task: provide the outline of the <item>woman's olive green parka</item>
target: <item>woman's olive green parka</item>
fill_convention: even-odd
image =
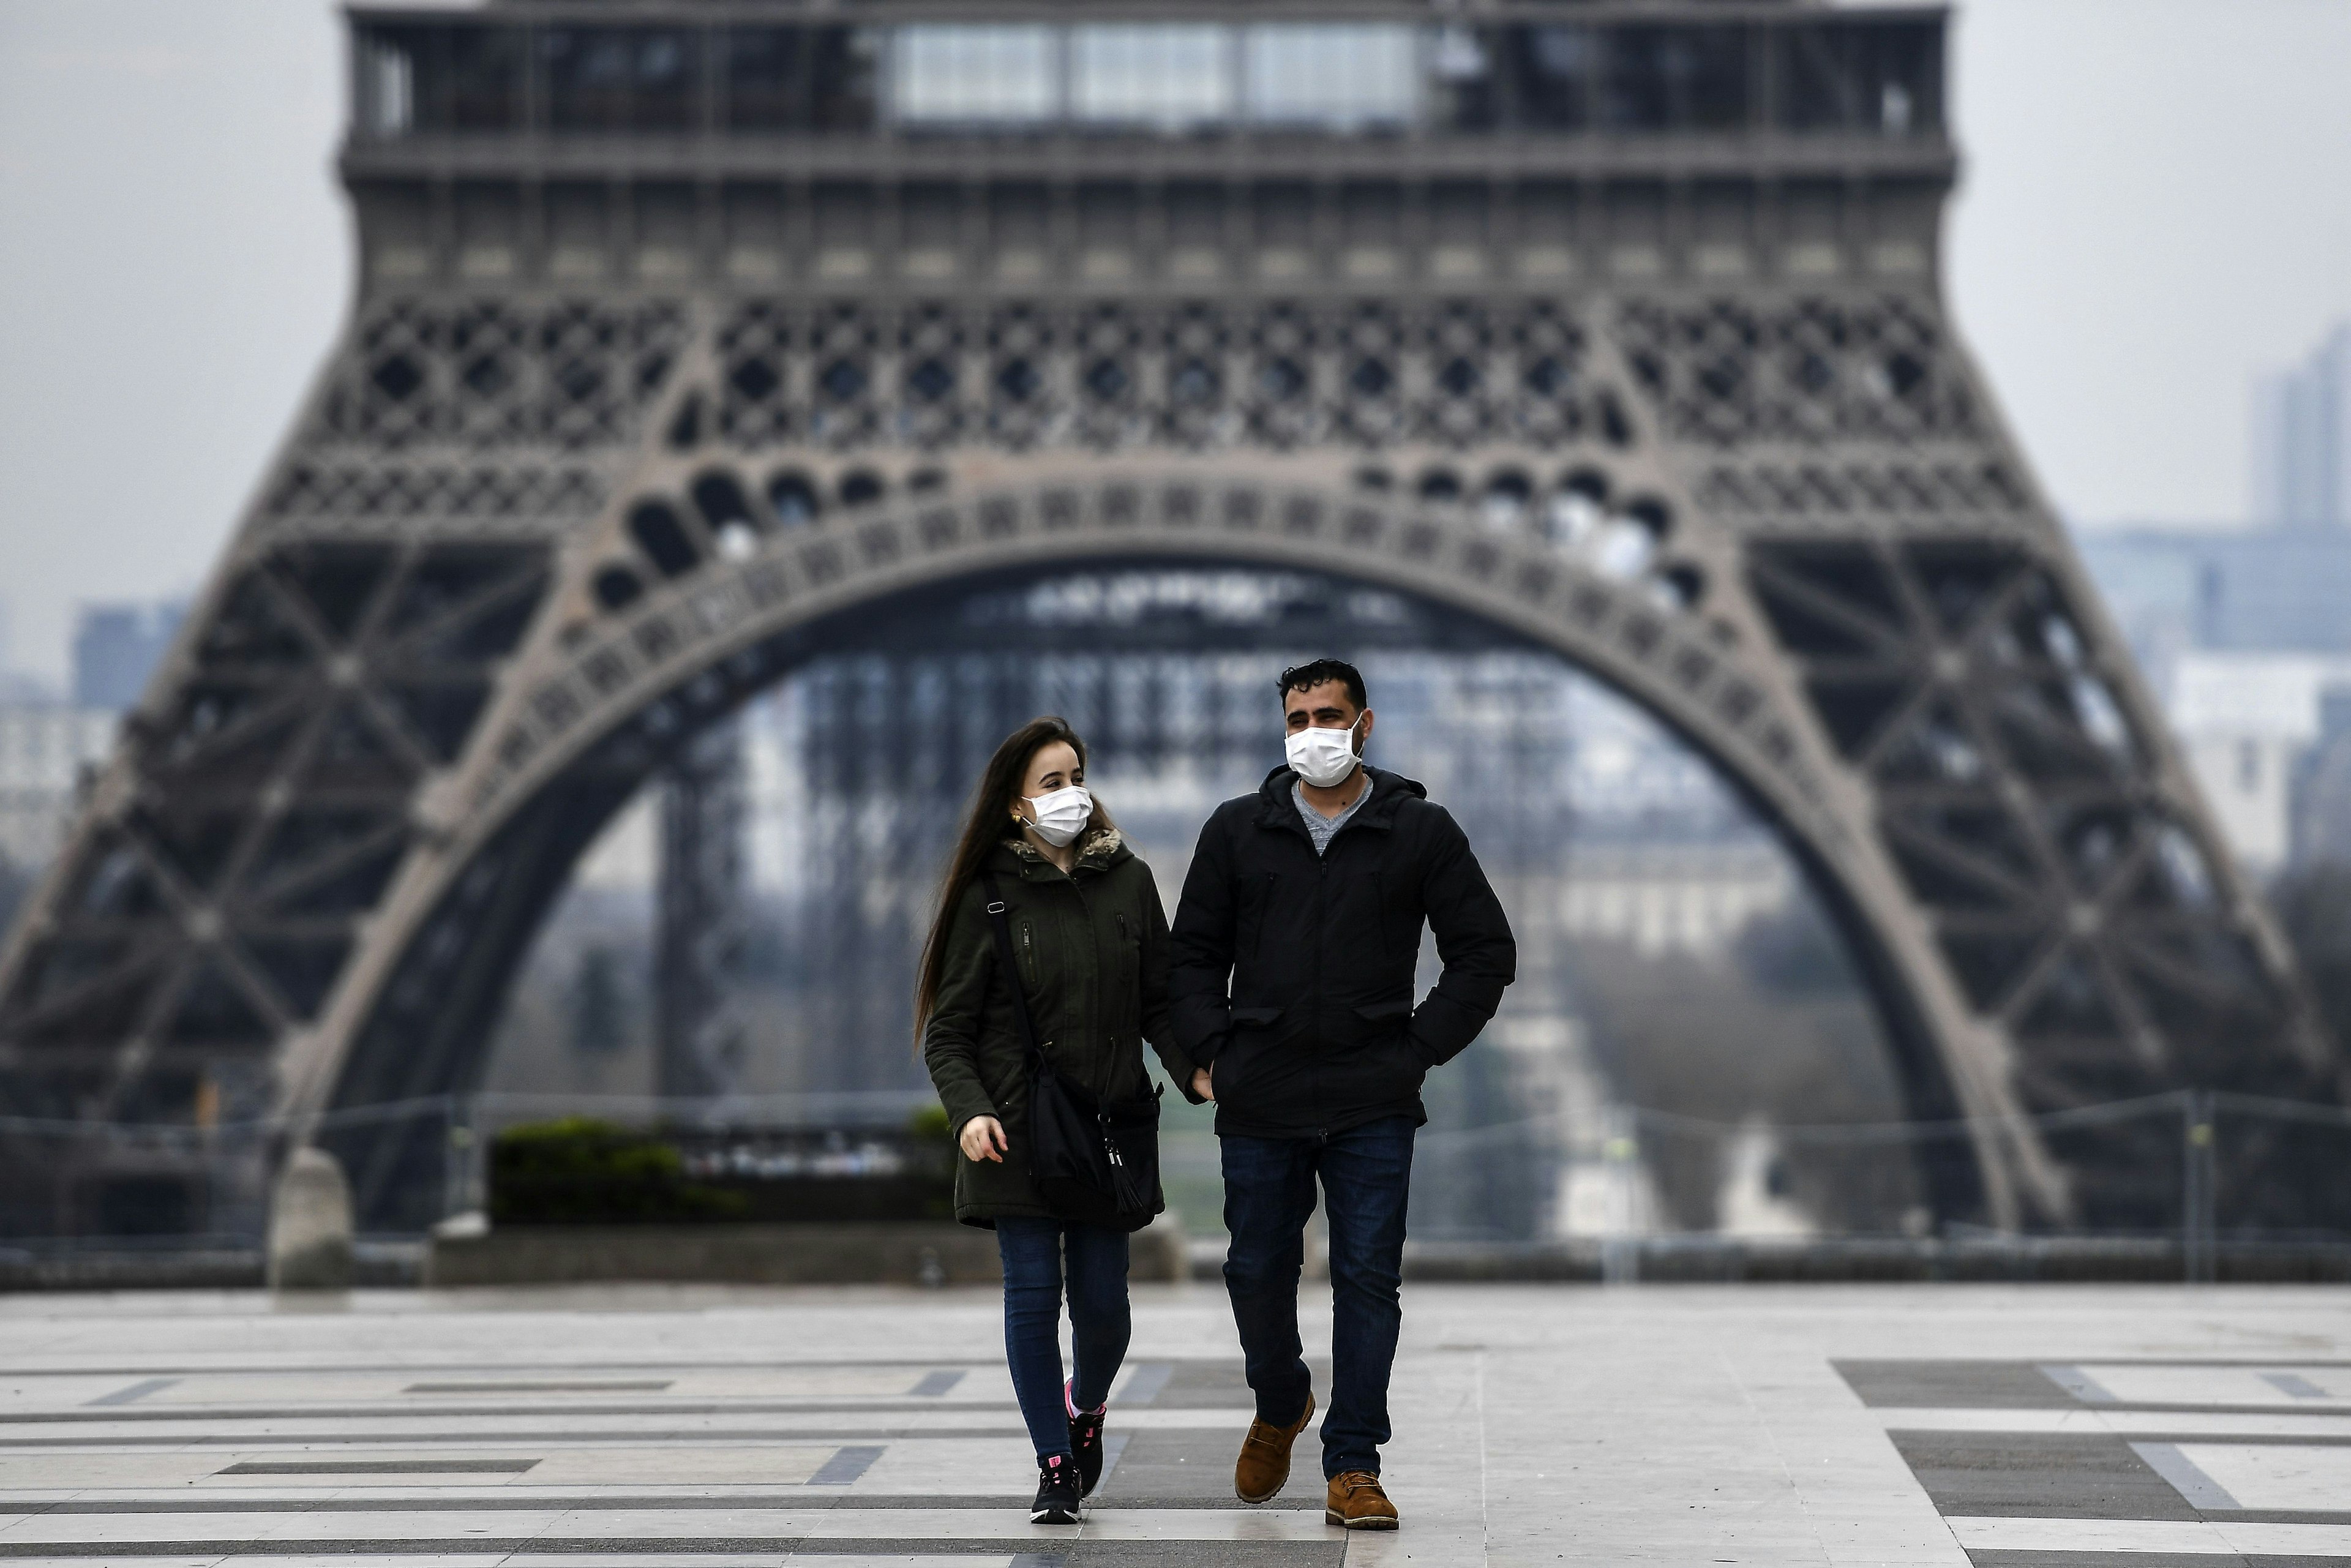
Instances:
[[[1017,965],[1038,1038],[1056,1071],[1102,1098],[1133,1100],[1152,1093],[1141,1048],[1147,1037],[1177,1083],[1188,1082],[1192,1069],[1172,1048],[1167,985],[1169,946],[1164,910],[1150,870],[1113,829],[1087,835],[1070,873],[1064,873],[1026,840],[1002,842],[986,863],[1005,900]],[[955,1204],[957,1220],[987,1228],[1003,1216],[1052,1217],[1029,1179],[1026,1052],[998,966],[984,878],[977,878],[959,895],[949,925],[942,978],[924,1037],[925,1061],[956,1136],[977,1115],[998,1118],[1010,1145],[1001,1163],[956,1156]]]

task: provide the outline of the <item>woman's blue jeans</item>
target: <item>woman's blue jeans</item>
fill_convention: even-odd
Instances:
[[[1127,1293],[1128,1235],[1122,1229],[1028,1217],[1004,1217],[995,1220],[1003,1268],[1008,1362],[1018,1401],[1040,1460],[1071,1453],[1059,1333],[1065,1270],[1076,1365],[1071,1396],[1081,1411],[1102,1406],[1129,1344],[1131,1327]]]

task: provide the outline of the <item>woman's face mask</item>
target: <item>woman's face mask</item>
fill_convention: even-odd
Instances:
[[[1286,758],[1292,769],[1309,784],[1317,788],[1332,788],[1347,780],[1359,762],[1353,748],[1353,736],[1362,720],[1345,728],[1311,727],[1290,734],[1285,740]]]
[[[1025,821],[1049,844],[1058,849],[1069,845],[1081,832],[1092,815],[1093,802],[1090,792],[1081,786],[1071,786],[1036,797],[1023,797],[1028,812]]]

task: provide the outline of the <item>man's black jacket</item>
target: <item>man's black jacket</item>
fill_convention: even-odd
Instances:
[[[1426,1071],[1464,1051],[1492,1016],[1515,972],[1515,946],[1505,915],[1461,830],[1416,781],[1367,768],[1373,792],[1318,857],[1293,797],[1294,773],[1285,766],[1270,774],[1258,794],[1223,803],[1202,830],[1172,929],[1170,994],[1176,1044],[1194,1063],[1211,1067],[1220,1134],[1312,1137],[1400,1113],[1426,1121],[1418,1092]],[[1415,972],[1424,920],[1434,932],[1443,973],[1428,997],[1414,1009]]]

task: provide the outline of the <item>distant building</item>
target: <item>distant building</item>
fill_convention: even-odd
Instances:
[[[2253,515],[2257,521],[2274,527],[2315,527],[2351,528],[2351,326],[2337,327],[2304,361],[2256,382],[2252,449]]]
[[[2351,688],[2334,688],[2321,698],[2317,737],[2301,758],[2294,782],[2291,860],[2294,864],[2333,863],[2351,865]]]
[[[87,777],[108,759],[122,712],[136,704],[186,612],[184,602],[86,604],[80,611],[72,643],[70,692],[64,695],[37,677],[11,672],[0,674],[0,852],[19,868],[44,866],[58,852]]]
[[[2176,667],[2168,709],[2191,766],[2238,857],[2256,872],[2271,873],[2295,860],[2296,789],[2308,756],[2320,742],[2329,705],[2351,695],[2351,654],[2198,653],[2182,656]]]
[[[1559,929],[1572,936],[1628,943],[1645,956],[1676,950],[1710,956],[1723,952],[1754,921],[1788,908],[1796,891],[1786,851],[1759,834],[1750,839],[1720,841],[1577,845],[1560,892]]]
[[[57,852],[78,794],[85,770],[102,765],[112,744],[117,715],[36,697],[30,700],[0,700],[0,850],[15,866],[29,869],[46,864]]]
[[[74,637],[72,653],[74,705],[79,708],[120,711],[135,706],[174,635],[187,608],[183,601],[165,601],[154,604],[120,603],[86,605],[81,609]]]
[[[2312,754],[2326,735],[2322,715],[2334,694],[2351,693],[2351,526],[2185,530],[2137,528],[2079,534],[2083,559],[2154,687],[2235,852],[2250,867],[2265,874],[2307,859],[2325,839],[2301,823],[2300,792],[2312,787]]]
[[[2160,689],[2167,684],[2172,658],[2187,650],[2351,653],[2351,528],[2168,528],[2132,527],[2076,532],[2083,559],[2135,653]]]

